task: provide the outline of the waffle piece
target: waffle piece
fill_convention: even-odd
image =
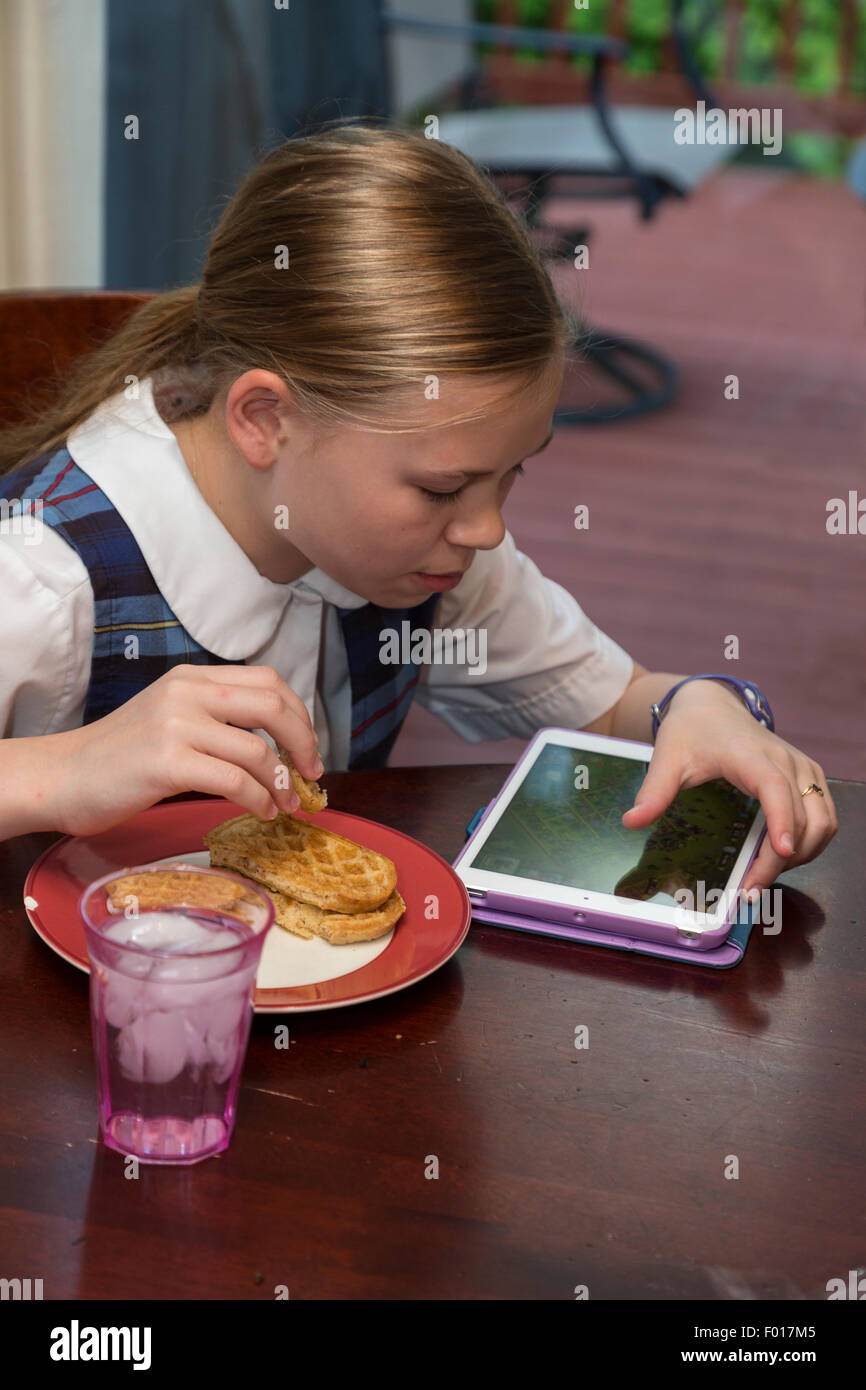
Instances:
[[[285,930],[307,939],[320,936],[335,946],[376,939],[389,932],[406,910],[405,902],[397,889],[380,907],[367,912],[351,913],[332,912],[289,897],[277,891],[264,888],[274,903],[276,924]]]
[[[261,909],[261,904],[252,892],[242,884],[207,874],[200,874],[167,869],[163,871],[122,876],[105,885],[110,911],[122,911],[130,894],[135,897],[137,910],[144,911],[174,906],[192,906],[233,912],[247,920],[251,920],[249,913],[243,909],[243,905],[252,903]]]
[[[346,913],[368,912],[383,905],[396,889],[396,868],[390,859],[324,828],[282,812],[273,819],[265,822],[250,814],[235,817],[213,828],[203,839],[210,852],[211,865],[237,871],[263,886],[325,910]]]
[[[288,769],[293,786],[300,800],[300,807],[308,812],[313,813],[323,809],[327,806],[327,793],[319,787],[318,783],[306,779],[293,764],[291,757],[285,749],[277,745],[278,756]]]

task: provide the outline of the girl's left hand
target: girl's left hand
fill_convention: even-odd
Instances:
[[[622,817],[627,828],[644,828],[662,815],[679,791],[721,777],[759,800],[767,820],[767,834],[740,890],[743,894],[772,885],[781,870],[811,861],[825,849],[838,829],[836,811],[822,768],[806,755],[758,723],[729,688],[706,681],[695,681],[684,687],[674,696],[661,722],[648,772],[637,794],[634,807]],[[813,782],[825,793],[800,794]]]

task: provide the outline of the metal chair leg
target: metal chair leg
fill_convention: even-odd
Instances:
[[[649,413],[664,407],[673,400],[679,387],[680,373],[675,363],[656,349],[638,340],[602,331],[587,324],[582,324],[579,344],[580,360],[592,364],[625,388],[624,402],[577,410],[557,409],[554,414],[554,423],[599,424],[615,422]],[[528,184],[525,219],[537,242],[545,234],[554,239],[551,248],[537,248],[546,262],[572,258],[574,244],[589,242],[589,228],[565,231],[543,220],[543,212],[550,195],[550,173],[540,173]],[[652,384],[648,384],[629,369],[632,363],[640,363],[649,368]]]
[[[673,361],[645,343],[584,325],[578,346],[581,361],[590,362],[626,388],[627,398],[623,404],[615,403],[577,410],[557,409],[554,413],[554,424],[601,424],[636,417],[664,407],[672,401],[679,387],[680,371]],[[650,368],[655,384],[650,387],[629,370],[629,360],[641,363]]]

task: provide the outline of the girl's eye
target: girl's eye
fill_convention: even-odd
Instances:
[[[461,489],[446,493],[433,491],[421,486],[422,493],[435,502],[448,502],[456,499]]]
[[[438,492],[422,487],[420,489],[423,494],[435,502],[447,502],[455,500],[459,495],[461,489],[459,488],[450,492]],[[525,470],[521,462],[511,471],[518,474],[523,474]]]

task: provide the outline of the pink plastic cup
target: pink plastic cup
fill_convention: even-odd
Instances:
[[[87,887],[79,902],[90,960],[90,1000],[101,1132],[107,1147],[151,1164],[192,1164],[227,1149],[234,1128],[238,1087],[252,1019],[255,979],[265,938],[274,920],[273,903],[266,893],[245,879],[225,871],[180,864],[138,866],[107,874]],[[132,892],[128,884],[109,892],[108,884],[134,875],[144,875]]]

